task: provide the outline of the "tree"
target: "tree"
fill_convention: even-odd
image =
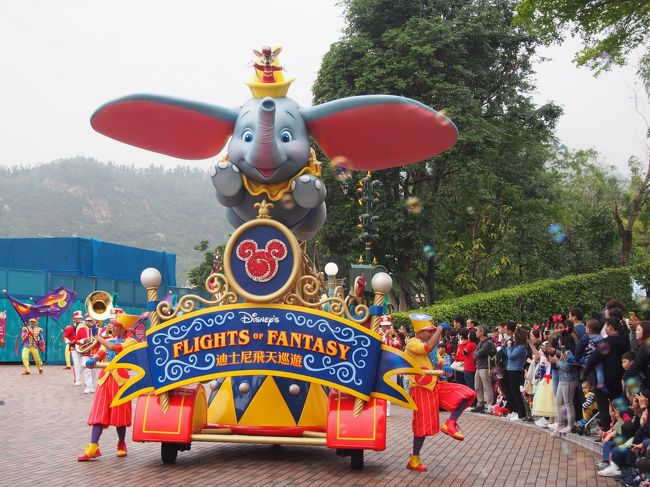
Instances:
[[[650,3],[646,0],[524,0],[517,5],[515,23],[525,25],[531,32],[549,44],[563,39],[567,34],[581,37],[584,44],[582,50],[576,53],[575,60],[579,66],[585,65],[597,72],[607,69],[613,64],[624,65],[631,51],[639,46],[649,48],[650,30]],[[646,65],[649,60],[646,53]]]
[[[461,131],[456,148],[431,160],[401,168],[373,173],[373,177],[382,181],[383,189],[377,211],[380,237],[374,248],[378,261],[387,267],[397,281],[400,309],[411,308],[414,294],[425,293],[430,303],[436,298],[500,285],[495,276],[506,276],[516,244],[512,233],[524,214],[520,207],[529,198],[541,197],[535,187],[553,148],[553,130],[562,110],[551,104],[536,108],[530,96],[533,90],[531,60],[537,41],[521,28],[512,27],[514,2],[469,2],[465,0],[411,0],[396,2],[389,0],[345,0],[347,27],[344,37],[325,55],[313,90],[315,104],[359,94],[386,93],[410,97],[438,109],[444,109]],[[323,175],[328,185],[328,220],[317,240],[324,253],[344,254],[352,258],[362,250],[354,237],[359,211],[353,202],[357,176],[342,181],[329,170]],[[475,250],[470,272],[476,284],[469,287],[456,279],[456,265],[448,250],[454,246]],[[418,201],[421,212],[413,212],[407,201]],[[425,255],[427,245],[436,250],[433,256]]]
[[[206,281],[209,275],[214,272],[222,272],[222,258],[225,247],[224,245],[218,245],[213,251],[208,250],[209,246],[209,240],[201,240],[194,248],[195,251],[203,252],[203,260],[200,264],[193,268],[188,273],[188,281],[192,287],[203,289]]]

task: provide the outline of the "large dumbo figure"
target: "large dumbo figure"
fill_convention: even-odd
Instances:
[[[236,109],[153,95],[133,95],[110,102],[98,109],[92,117],[91,124],[95,130],[117,140],[146,149],[184,159],[203,159],[217,155],[230,138],[226,157],[214,166],[212,178],[219,202],[228,208],[228,220],[235,227],[256,217],[255,203],[265,200],[275,202],[270,215],[291,229],[299,240],[310,240],[322,226],[326,217],[326,189],[320,178],[320,163],[316,161],[309,144],[310,135],[330,159],[337,158],[350,170],[376,170],[399,166],[427,159],[453,146],[457,138],[457,129],[445,116],[414,100],[396,96],[376,95],[346,98],[311,107],[302,107],[286,96],[286,90],[278,91],[273,83],[255,83],[254,97]]]

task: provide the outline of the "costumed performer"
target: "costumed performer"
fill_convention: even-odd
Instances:
[[[43,363],[40,355],[39,350],[44,352],[45,346],[42,329],[38,325],[38,318],[29,318],[28,325],[23,327],[21,332],[22,346],[21,358],[25,370],[22,375],[30,375],[30,360],[29,355],[31,354],[38,369],[39,374],[43,374]]]
[[[419,455],[426,436],[432,436],[441,431],[457,440],[463,441],[464,437],[457,423],[458,419],[464,410],[476,400],[476,393],[467,386],[455,383],[437,381],[435,375],[413,375],[411,379],[410,394],[417,406],[418,410],[413,412],[413,452],[407,464],[407,469],[422,472],[428,470],[422,463]],[[429,357],[429,353],[434,350],[440,340],[443,330],[443,326],[436,327],[431,316],[418,313],[409,316],[415,331],[415,337],[411,338],[407,343],[405,351],[418,367],[424,370],[435,370]],[[439,406],[452,413],[441,428],[439,422]],[[453,371],[450,366],[445,366],[442,371],[451,375]]]
[[[131,425],[132,417],[131,401],[114,407],[109,406],[120,388],[129,378],[128,369],[118,368],[107,373],[102,368],[97,384],[97,389],[87,423],[92,428],[91,435],[91,441],[87,446],[83,454],[77,457],[77,461],[87,461],[101,456],[99,448],[99,439],[104,428],[115,426],[118,434],[117,457],[124,457],[128,454],[125,442],[126,428]],[[136,340],[132,337],[129,331],[139,317],[134,315],[118,314],[111,320],[112,328],[112,336],[107,338],[98,335],[97,340],[101,345],[100,349],[86,361],[86,367],[94,367],[98,360],[109,362],[124,349],[137,344]]]
[[[391,316],[386,315],[381,316],[379,325],[380,327],[379,333],[382,338],[383,344],[389,347],[395,348],[401,351],[403,347],[402,340],[394,329]],[[391,402],[387,400],[387,416],[391,416]],[[390,377],[393,382],[397,383],[397,374]]]
[[[94,393],[95,391],[97,380],[97,371],[87,366],[86,364],[91,355],[97,351],[94,346],[93,349],[84,351],[79,353],[81,366],[83,369],[83,374],[85,386],[84,394]],[[96,335],[95,321],[87,312],[85,317],[85,322],[80,324],[77,328],[75,339],[78,345],[84,345]]]
[[[70,361],[72,365],[73,375],[73,381],[74,385],[80,385],[80,372],[81,366],[80,361],[80,357],[76,349],[76,331],[83,321],[83,315],[81,311],[78,310],[73,313],[72,320],[74,322],[66,327],[63,332],[63,340],[66,344],[65,349],[66,368],[70,368]]]

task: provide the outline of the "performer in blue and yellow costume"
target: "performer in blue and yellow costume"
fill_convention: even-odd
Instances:
[[[463,441],[464,437],[456,422],[463,411],[473,403],[476,397],[476,393],[468,387],[460,384],[438,381],[435,375],[415,375],[411,377],[410,394],[418,408],[413,414],[413,452],[407,465],[408,469],[422,472],[428,470],[421,462],[419,455],[426,436],[432,436],[441,431],[457,440]],[[409,315],[414,328],[415,336],[408,340],[405,352],[417,365],[421,369],[425,371],[434,371],[435,369],[429,357],[429,353],[434,350],[440,340],[443,330],[443,326],[433,326],[432,317],[425,314],[418,314]],[[451,413],[441,428],[439,421],[439,410],[440,406]],[[443,372],[452,373],[451,367],[443,366]]]
[[[103,430],[109,426],[115,426],[118,434],[117,457],[124,457],[128,454],[125,442],[126,427],[131,426],[132,416],[132,410],[130,402],[111,408],[111,403],[121,386],[130,378],[127,370],[119,368],[106,373],[105,369],[101,371],[93,403],[88,419],[88,425],[92,426],[91,441],[87,446],[83,454],[77,457],[78,461],[87,461],[101,456],[98,443]],[[112,336],[107,338],[98,335],[96,338],[101,347],[98,352],[91,356],[86,363],[86,367],[94,367],[98,360],[109,362],[124,349],[136,344],[136,340],[130,336],[129,330],[138,319],[138,315],[118,314],[110,322],[112,326]]]
[[[21,336],[22,342],[22,351],[21,356],[24,369],[23,375],[30,375],[29,357],[31,353],[40,375],[43,373],[43,363],[39,351],[44,351],[45,345],[42,329],[38,325],[38,318],[29,318],[29,325],[23,327]]]

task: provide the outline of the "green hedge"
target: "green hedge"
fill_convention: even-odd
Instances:
[[[631,277],[648,289],[650,284],[650,262],[628,267],[603,270],[597,273],[567,276],[557,279],[549,279],[490,292],[473,294],[449,300],[417,310],[433,316],[436,322],[445,321],[451,322],[452,316],[459,315],[476,319],[482,324],[492,327],[501,322],[512,320],[518,323],[532,323],[544,321],[553,314],[561,312],[567,313],[570,308],[578,306],[584,310],[586,318],[595,315],[601,311],[606,301],[615,298],[624,302],[626,313],[633,310],[641,316],[647,315],[647,305],[643,303],[635,303],[632,298]],[[395,327],[404,325],[410,328],[409,312],[392,314]]]

